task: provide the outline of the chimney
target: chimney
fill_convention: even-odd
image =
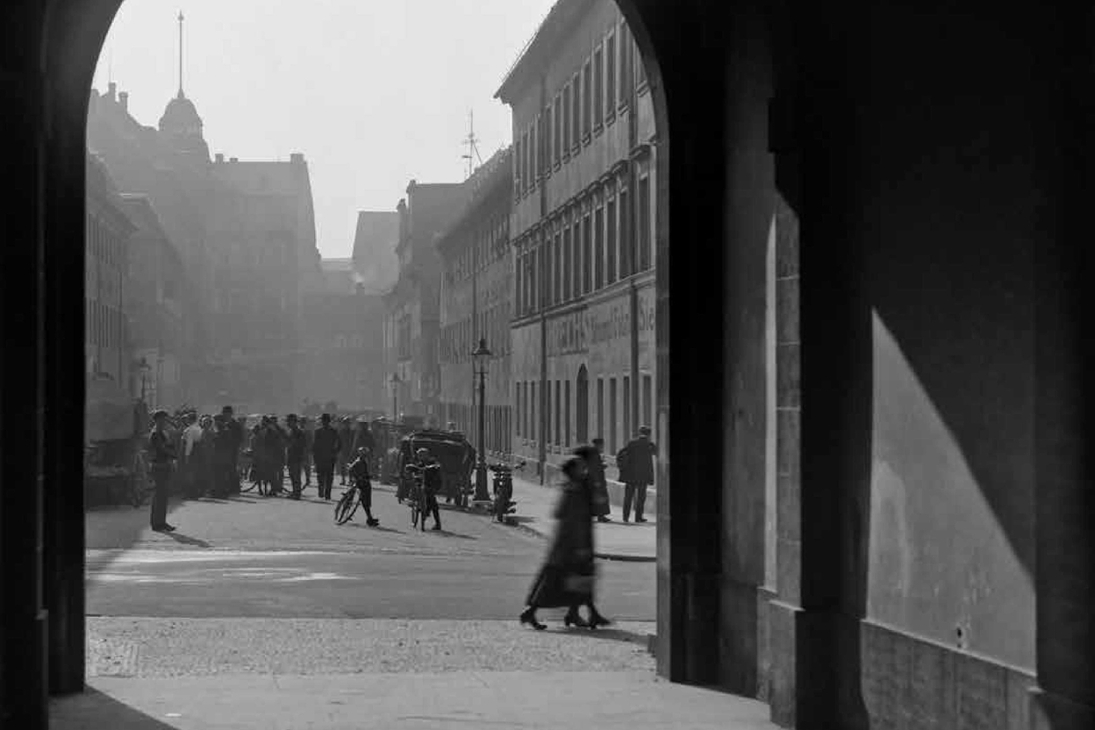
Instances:
[[[108,87],[107,95],[110,100],[115,102],[117,85],[116,82],[109,82]]]
[[[218,163],[223,163],[225,158],[223,153],[216,153],[215,158],[215,162]]]
[[[293,164],[304,164],[304,154],[297,152],[290,154],[290,162]]]
[[[129,92],[119,92],[118,97],[119,103],[123,111],[128,112],[128,106]]]

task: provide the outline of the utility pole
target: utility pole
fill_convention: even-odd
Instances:
[[[474,129],[474,121],[473,110],[469,110],[469,134],[465,137],[464,142],[468,148],[468,152],[461,157],[467,160],[468,165],[466,179],[472,176],[474,169],[474,160],[478,159],[480,166],[483,162],[478,149],[478,145],[479,139],[475,136]]]
[[[184,17],[181,9],[178,16],[179,30],[179,95],[183,96],[183,27]]]

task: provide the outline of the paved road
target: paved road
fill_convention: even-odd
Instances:
[[[332,524],[333,505],[310,497],[300,502],[246,495],[230,500],[203,500],[176,505],[168,519],[179,528],[171,535],[149,532],[146,512],[126,508],[89,512],[87,520],[89,615],[211,618],[216,617],[470,619],[508,619],[516,616],[547,545],[544,539],[523,530],[490,522],[487,518],[454,510],[442,511],[443,532],[415,532],[409,525],[409,510],[398,504],[389,490],[374,490],[374,512],[381,520],[380,528],[369,528],[357,521],[341,527]],[[598,602],[604,613],[623,621],[653,621],[655,617],[655,568],[653,564],[601,562]]]

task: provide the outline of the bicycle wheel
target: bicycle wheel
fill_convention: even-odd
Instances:
[[[335,508],[335,520],[336,524],[341,525],[350,520],[355,512],[359,502],[357,498],[357,490],[356,487],[344,492]]]

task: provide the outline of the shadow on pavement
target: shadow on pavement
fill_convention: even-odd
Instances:
[[[168,724],[127,705],[95,689],[89,687],[81,694],[52,700],[50,704],[50,727],[54,730],[98,730],[102,729],[119,730],[174,730],[179,726],[172,724]]]
[[[211,544],[203,540],[187,536],[187,535],[176,532],[164,533],[173,540],[181,544],[203,548],[212,548]]]
[[[350,524],[354,527],[381,532],[385,532],[399,534],[406,534],[402,531],[394,528],[379,525],[371,527],[363,523],[351,522]]]
[[[445,530],[431,530],[426,530],[426,532],[443,536],[471,540],[477,540],[478,538],[473,536],[457,533]]]
[[[646,649],[649,641],[648,635],[644,633],[639,633],[611,627],[604,627],[593,630],[582,628],[562,628],[556,629],[556,633],[577,633],[585,635],[592,639],[607,640],[631,643]]]

